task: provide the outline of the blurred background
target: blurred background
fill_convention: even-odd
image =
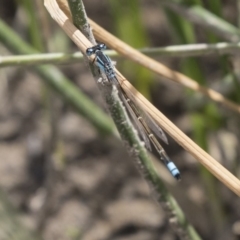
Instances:
[[[31,59],[24,66],[13,61],[11,66],[0,65],[0,191],[0,239],[48,239],[75,240],[126,239],[130,240],[153,239],[170,240],[179,238],[170,227],[164,211],[153,199],[147,185],[135,168],[121,141],[108,131],[99,128],[71,102],[62,88],[61,92],[49,79],[39,63],[31,66]],[[176,53],[169,55],[155,52],[153,48],[177,45],[239,41],[240,8],[235,1],[212,1],[188,0],[184,1],[134,0],[110,0],[100,1],[93,0],[84,2],[88,16],[108,31],[135,48],[153,50],[149,55],[172,69],[186,74],[202,85],[217,90],[229,99],[236,103],[240,102],[239,54],[237,50],[224,54],[217,53],[180,56]],[[240,176],[239,159],[239,114],[216,104],[202,95],[161,77],[126,59],[112,56],[113,60],[117,61],[117,67],[134,85],[142,93],[174,123],[236,176]],[[240,205],[238,197],[223,185],[183,149],[169,137],[169,145],[163,146],[179,168],[182,174],[182,181],[178,184],[161,164],[155,163],[161,177],[199,234],[204,239],[240,239]],[[0,55],[5,56],[33,53],[17,39],[19,38],[36,51],[44,53],[73,53],[78,50],[74,44],[49,16],[45,9],[41,0],[0,0]],[[89,70],[83,60],[60,63],[53,61],[50,67],[56,82],[61,76],[92,102],[106,119],[111,129],[112,124],[98,89]],[[219,21],[213,26],[210,15]],[[195,22],[200,16],[207,21]],[[195,9],[194,16],[185,13]]]

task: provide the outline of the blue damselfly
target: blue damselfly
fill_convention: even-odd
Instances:
[[[113,64],[111,60],[107,55],[102,52],[103,49],[106,49],[106,45],[101,43],[94,46],[86,50],[86,54],[89,56],[95,54],[94,62],[98,67],[101,72],[105,75],[108,81],[116,86],[119,92],[119,95],[122,100],[125,107],[130,115],[130,117],[134,122],[140,135],[143,139],[145,143],[147,149],[151,151],[151,142],[159,154],[161,161],[166,165],[172,176],[179,180],[181,179],[180,173],[178,169],[168,156],[166,152],[159,142],[156,136],[160,138],[166,143],[168,143],[166,136],[162,130],[154,121],[149,114],[141,112],[134,102],[122,88],[118,81],[114,68]],[[141,116],[144,115],[144,117]]]

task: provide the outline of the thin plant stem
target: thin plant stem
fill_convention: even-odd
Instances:
[[[86,13],[84,5],[82,1],[68,0],[68,3],[73,16],[74,16],[73,21],[74,25],[78,27],[89,40],[94,46],[96,43],[95,39],[91,30],[88,22]]]
[[[174,229],[182,239],[201,239],[188,221],[180,208],[174,199],[168,191],[161,179],[159,177],[149,157],[143,144],[140,140],[136,131],[130,121],[123,105],[118,96],[116,88],[113,84],[110,86],[106,85],[102,87],[102,91],[107,103],[112,117],[122,138],[127,144],[130,148],[129,149],[129,153],[134,156],[134,161],[137,167],[142,175],[152,188],[157,200],[164,208],[169,217],[169,221]],[[81,15],[82,17],[86,17],[86,13]],[[81,0],[76,0],[75,2],[81,2]],[[72,2],[69,0],[69,5]],[[75,18],[73,14],[73,19]]]
[[[221,42],[223,43],[209,44],[195,44],[175,45],[163,47],[148,48],[142,49],[136,49],[140,52],[148,56],[155,57],[153,56],[160,57],[162,56],[167,57],[176,57],[180,58],[185,57],[202,57],[208,55],[221,55],[230,54],[232,55],[239,54],[240,50],[240,43],[233,43]],[[50,63],[55,64],[63,64],[74,63],[78,62],[83,61],[83,56],[81,52],[76,52],[74,53],[47,53],[24,55],[4,56],[0,56],[0,67],[11,66],[20,66],[42,64]],[[106,50],[105,52],[108,56],[116,58],[123,58],[123,56],[119,55],[116,51],[112,50]]]

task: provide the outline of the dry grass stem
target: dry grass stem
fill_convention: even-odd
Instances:
[[[103,42],[117,52],[137,63],[143,66],[160,75],[165,78],[172,80],[176,82],[197,92],[199,92],[206,96],[212,100],[219,103],[228,108],[236,112],[240,113],[240,106],[237,104],[227,99],[221,94],[211,89],[202,86],[195,81],[183,74],[172,70],[155,60],[151,58],[136,50],[127,44],[117,38],[108,32],[93,21],[89,19],[91,25],[95,36],[99,41]]]
[[[131,96],[133,96],[134,100],[143,108],[141,109],[148,111],[151,115],[162,128],[183,147],[197,159],[213,174],[229,188],[239,196],[240,196],[240,181],[218,162],[196,144],[181,131],[135,89],[121,74],[117,71],[119,81],[125,91]],[[236,111],[240,112],[240,107],[226,99],[220,94],[208,89],[202,87],[189,78],[180,73],[171,70],[131,48],[127,45],[111,35],[101,28],[96,28],[96,24],[90,23],[93,24],[94,32],[98,37],[97,38],[137,62],[141,62],[150,69],[164,76],[181,83],[191,88],[199,91],[210,97],[214,100],[223,104]],[[45,5],[52,17],[76,44],[84,54],[87,47],[91,47],[92,45],[80,31],[73,25],[71,21],[64,13],[69,13],[67,5],[61,2],[62,11],[55,0],[45,0]]]

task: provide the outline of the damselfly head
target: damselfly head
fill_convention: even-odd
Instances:
[[[90,48],[87,48],[86,53],[88,56],[92,56],[91,55],[96,53],[98,51],[104,49],[106,49],[106,45],[103,43],[99,43],[101,44],[97,44],[97,45]]]

